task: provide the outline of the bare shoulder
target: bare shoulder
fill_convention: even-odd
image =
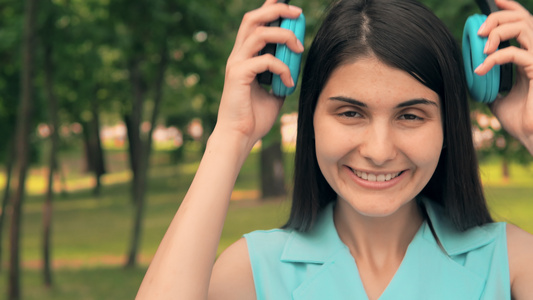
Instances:
[[[533,285],[530,284],[533,280],[533,235],[518,227],[511,224],[507,224],[507,239],[511,285],[513,299],[532,299],[533,291]]]
[[[256,299],[253,277],[246,239],[241,238],[225,250],[219,257],[215,263],[210,282],[208,299],[212,300],[227,299]]]

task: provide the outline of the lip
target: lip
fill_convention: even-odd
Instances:
[[[365,172],[380,175],[378,174],[382,174],[401,173],[397,176],[387,181],[370,181],[363,179],[359,177],[354,173],[353,169],[345,165],[344,168],[352,180],[359,185],[365,188],[378,190],[391,188],[397,184],[405,177],[408,170],[403,170],[400,172],[392,172],[388,173],[382,172],[371,172],[363,171]]]

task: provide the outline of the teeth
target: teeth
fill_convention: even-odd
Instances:
[[[395,173],[384,174],[380,174],[376,175],[377,174],[368,173],[360,171],[356,170],[358,171],[354,171],[354,174],[362,179],[374,182],[383,182],[388,181],[400,175],[401,172]]]

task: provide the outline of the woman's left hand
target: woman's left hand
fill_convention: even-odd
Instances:
[[[478,32],[479,36],[489,36],[485,49],[485,53],[489,54],[485,61],[474,71],[479,75],[484,75],[495,65],[499,64],[514,63],[517,71],[515,84],[510,92],[505,96],[499,96],[491,106],[493,113],[499,120],[505,130],[521,141],[533,156],[533,17],[530,12],[517,2],[508,0],[495,0],[501,11],[490,14]],[[520,44],[520,48],[512,46],[496,51],[501,41],[509,40],[514,38]]]

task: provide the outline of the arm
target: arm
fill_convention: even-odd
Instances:
[[[138,292],[137,299],[206,299],[217,248],[229,204],[231,192],[241,167],[254,144],[270,130],[279,113],[283,101],[264,90],[255,79],[257,74],[267,70],[280,75],[286,86],[293,86],[288,66],[272,56],[256,56],[266,43],[283,43],[296,52],[302,52],[303,48],[292,32],[278,28],[267,28],[262,25],[280,17],[295,18],[301,14],[300,9],[284,4],[279,4],[274,0],[267,0],[262,7],[246,14],[239,29],[234,47],[226,67],[226,77],[215,129],[210,137],[199,167],[192,183],[178,211],[172,221],[151,263]]]
[[[519,300],[524,299],[533,299],[533,285],[531,284],[533,281],[533,235],[525,231],[514,225],[507,224],[507,237],[508,249],[509,265],[511,281],[511,287],[513,299]]]
[[[502,11],[491,14],[478,33],[483,36],[488,36],[488,45],[485,50],[489,55],[484,63],[480,65],[476,71],[480,75],[484,75],[496,64],[514,63],[517,70],[516,82],[509,94],[496,100],[491,107],[493,112],[507,132],[520,140],[533,156],[533,18],[530,13],[517,2],[505,0],[496,0],[496,4]],[[513,225],[507,225],[507,234],[509,265],[512,295],[514,299],[533,299],[533,250],[533,235]],[[496,51],[500,41],[512,39],[516,39],[521,47],[510,47]]]
[[[511,91],[504,97],[498,98],[491,107],[494,114],[499,120],[505,130],[522,142],[522,143],[533,156],[533,18],[529,12],[517,2],[506,0],[495,0],[501,11],[491,14],[478,33],[482,36],[488,36],[487,48],[485,52],[489,54],[485,62],[476,69],[477,75],[484,75],[496,64],[514,63],[517,68],[517,75],[516,82]],[[513,46],[496,51],[500,42],[514,38],[520,43],[520,48]]]

